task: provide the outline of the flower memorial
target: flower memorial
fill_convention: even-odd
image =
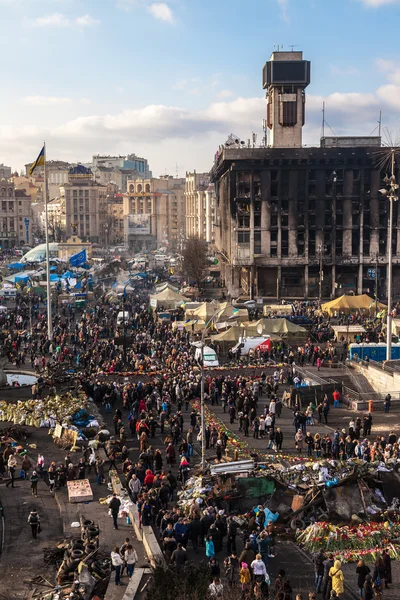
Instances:
[[[354,562],[364,558],[365,562],[373,563],[377,556],[381,556],[382,548],[387,547],[392,559],[400,559],[400,522],[385,521],[378,523],[367,523],[356,526],[348,525],[340,527],[327,522],[317,522],[308,526],[305,530],[296,532],[296,541],[301,547],[312,553],[322,551],[332,554],[343,563]]]

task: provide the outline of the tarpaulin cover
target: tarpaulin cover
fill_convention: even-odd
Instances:
[[[81,409],[75,413],[74,414],[72,418],[73,418],[73,422],[76,427],[86,427],[89,423],[91,421],[95,418],[94,417],[89,415],[85,409]]]
[[[324,488],[323,494],[330,516],[333,516],[350,520],[353,514],[364,513],[364,509],[361,497],[360,491],[356,484],[346,485],[339,487]]]

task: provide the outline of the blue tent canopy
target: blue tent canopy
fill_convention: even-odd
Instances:
[[[71,271],[66,271],[62,276],[63,279],[75,278],[75,273]]]
[[[16,275],[14,279],[15,282],[25,282],[29,280],[30,278],[30,276],[28,275],[24,275],[20,274],[22,275]]]
[[[50,282],[58,282],[60,280],[60,276],[57,274],[50,274]]]
[[[57,269],[57,267],[55,266],[51,266],[49,270],[52,272],[56,271]]]
[[[9,269],[21,270],[24,269],[25,265],[24,263],[20,263],[16,262],[16,263],[9,264],[7,265]]]

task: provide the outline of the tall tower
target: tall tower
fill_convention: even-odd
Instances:
[[[266,63],[263,69],[263,89],[266,89],[267,107],[267,124],[271,132],[270,138],[272,147],[302,147],[302,130],[305,120],[305,88],[310,84],[310,62],[303,60],[303,52],[292,52],[274,51],[271,56],[270,61]]]

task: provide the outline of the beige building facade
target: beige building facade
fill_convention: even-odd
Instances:
[[[107,238],[106,225],[107,203],[107,188],[97,183],[93,179],[93,174],[91,169],[79,164],[77,166],[70,168],[68,175],[68,182],[63,186],[65,198],[65,204],[66,236],[77,235],[84,241],[105,245]]]
[[[216,205],[214,185],[210,181],[210,177],[208,173],[198,173],[194,172],[186,172],[185,191],[186,215],[186,235],[189,237],[196,236],[206,241],[210,244],[215,244]]]
[[[12,181],[8,179],[0,179],[0,240],[1,248],[5,249],[20,245],[32,244],[32,219],[31,198],[22,190],[16,190]]]
[[[137,251],[146,248],[156,248],[167,247],[172,250],[177,248],[179,240],[186,234],[186,213],[185,190],[185,179],[166,175],[158,178],[127,180],[127,192],[124,196],[123,206],[124,220],[124,239],[126,247],[133,249]]]

